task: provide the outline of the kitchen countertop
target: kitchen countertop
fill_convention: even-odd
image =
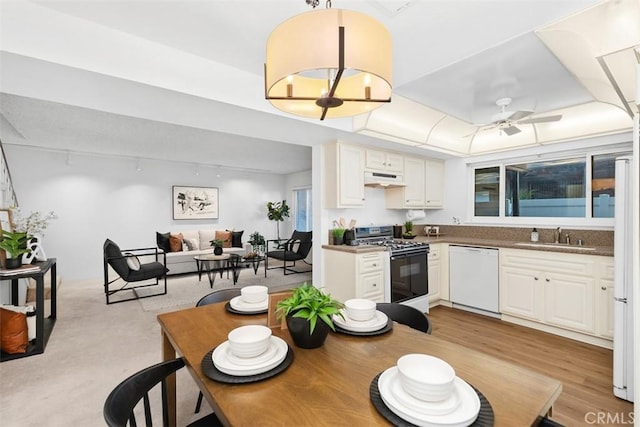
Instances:
[[[446,235],[434,236],[424,236],[424,235],[408,241],[416,241],[432,243],[444,243],[458,245],[463,245],[492,248],[506,248],[552,252],[605,256],[613,256],[614,252],[613,247],[584,246],[594,248],[594,250],[585,250],[576,245],[558,245],[555,248],[553,243],[549,242],[536,242],[538,244],[528,245],[529,242],[521,242],[501,240],[495,240],[461,237],[447,237]],[[380,246],[358,245],[360,246],[333,245],[322,245],[323,249],[333,250],[354,253],[362,253],[382,251],[384,248]]]

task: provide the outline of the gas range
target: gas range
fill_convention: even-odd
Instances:
[[[355,230],[355,236],[359,244],[370,245],[383,246],[390,252],[392,256],[404,254],[402,255],[429,253],[429,243],[423,242],[417,242],[409,240],[401,240],[393,238],[393,226],[377,226],[375,227],[357,227]]]

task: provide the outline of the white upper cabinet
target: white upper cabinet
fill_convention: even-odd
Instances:
[[[403,155],[396,153],[378,150],[366,149],[366,154],[365,169],[368,170],[380,172],[399,173],[403,173]]]
[[[443,200],[444,196],[444,162],[441,160],[427,158],[425,161],[425,175],[426,179],[425,188],[425,208],[443,208],[444,204]]]
[[[325,185],[324,192],[324,207],[328,209],[363,207],[365,199],[364,196],[364,167],[365,155],[364,151],[361,147],[337,143],[324,146],[324,181]]]
[[[425,188],[425,163],[424,158],[404,157],[404,179],[405,187],[392,188],[386,189],[386,204],[387,208],[420,208],[424,206]]]

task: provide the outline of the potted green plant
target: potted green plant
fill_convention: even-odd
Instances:
[[[279,222],[284,221],[284,218],[289,217],[289,207],[286,202],[286,200],[282,200],[282,202],[267,202],[268,218],[269,220],[276,221],[277,229],[277,237],[278,241],[280,240],[279,231]]]
[[[413,232],[413,222],[409,220],[404,223],[405,231],[403,234],[403,238],[410,239],[414,238],[415,236]]]
[[[276,314],[279,319],[285,318],[289,331],[296,346],[308,349],[320,347],[325,341],[330,329],[335,331],[332,316],[337,315],[343,317],[341,311],[344,305],[319,289],[306,283],[294,290],[292,296],[278,302],[276,310]]]
[[[216,255],[220,255],[224,252],[223,251],[224,240],[220,239],[215,239],[210,241],[212,247],[213,245],[214,249],[214,254]]]
[[[5,260],[5,268],[17,268],[21,266],[22,262],[22,255],[31,252],[27,247],[27,232],[10,232],[6,230],[2,230],[2,234],[0,238],[0,249],[5,250],[10,257]]]
[[[252,245],[253,252],[262,257],[265,251],[265,239],[263,235],[256,231],[250,235],[248,243]]]
[[[340,227],[332,229],[333,240],[333,244],[336,245],[341,245],[344,243],[344,239],[345,229]]]

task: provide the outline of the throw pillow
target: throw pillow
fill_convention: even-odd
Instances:
[[[140,270],[140,266],[141,266],[140,262],[137,256],[131,253],[127,252],[123,254],[125,257],[127,264],[131,270],[138,271]]]
[[[171,249],[169,241],[170,237],[170,233],[162,233],[156,232],[156,236],[157,246],[165,252],[171,252]]]
[[[226,231],[216,230],[215,233],[215,240],[219,239],[223,241],[223,248],[230,248],[231,246],[231,233],[230,231]]]
[[[182,251],[182,243],[183,239],[182,234],[178,233],[180,234],[170,234],[170,236],[169,240],[171,252],[177,252]]]
[[[244,231],[243,230],[239,231],[228,230],[226,231],[231,231],[232,235],[231,236],[231,246],[234,247],[242,248],[242,236]]]
[[[28,346],[28,328],[25,314],[4,309],[0,307],[0,346],[3,352],[10,354],[26,353]]]
[[[185,245],[186,243],[187,249],[188,251],[192,251],[199,250],[199,244],[197,239],[196,238],[192,238],[190,239],[184,239]]]

